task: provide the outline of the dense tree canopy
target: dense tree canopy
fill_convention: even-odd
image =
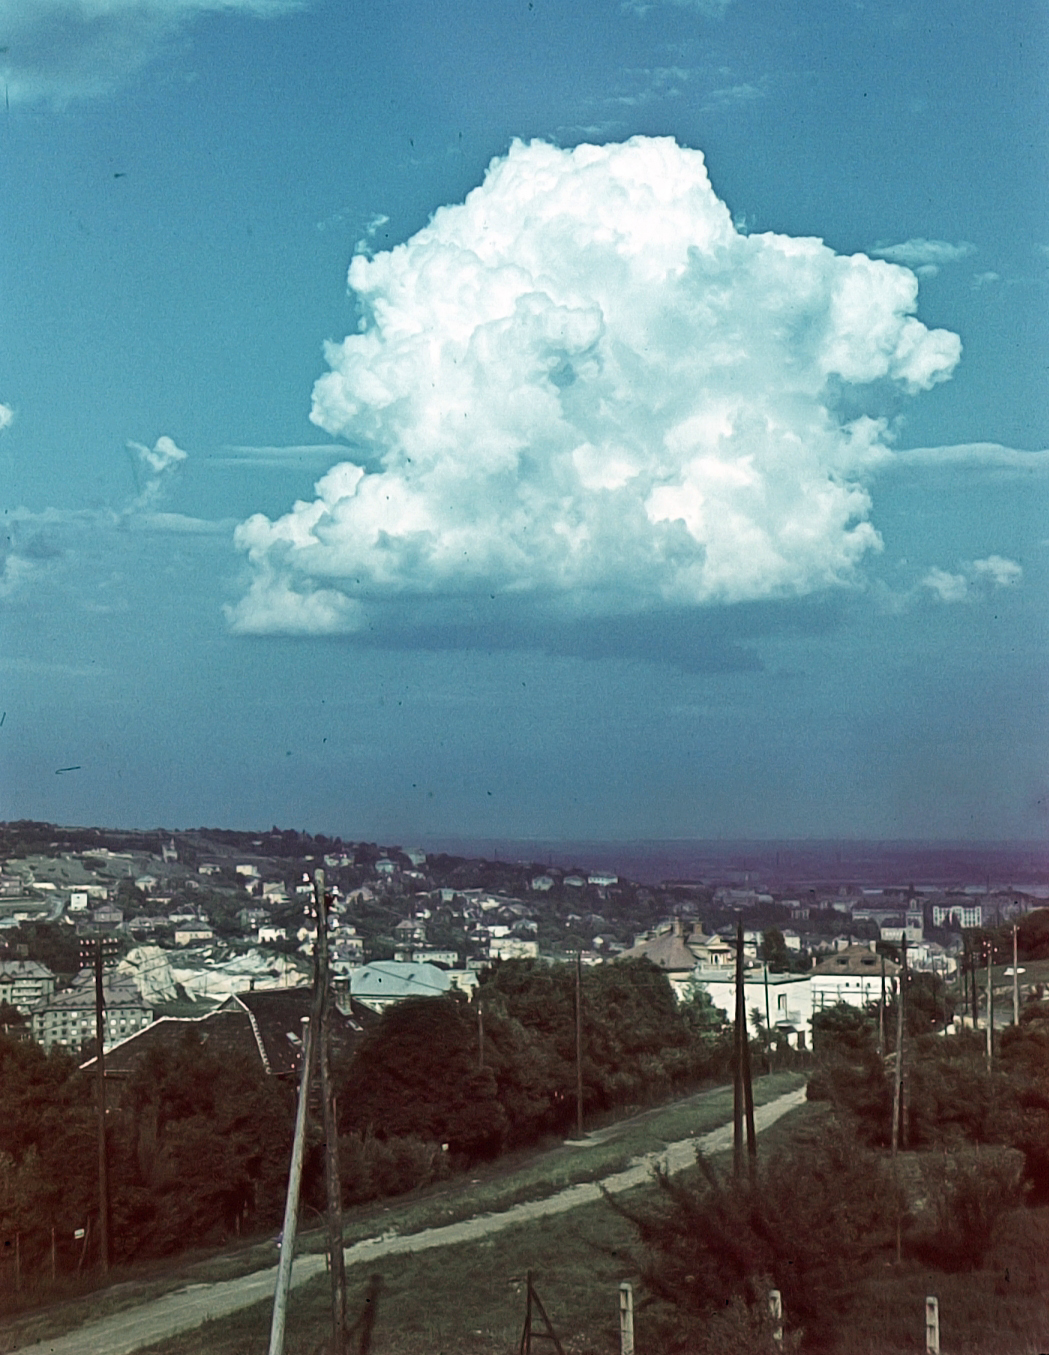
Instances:
[[[107,1122],[111,1213],[111,1254],[114,1260],[163,1254],[196,1244],[216,1242],[244,1227],[267,1227],[279,1219],[283,1202],[294,1109],[294,1090],[266,1076],[260,1066],[210,1054],[191,1034],[174,1053],[158,1051],[147,1057],[124,1086],[109,1086]],[[61,1259],[71,1264],[73,1230],[98,1226],[97,1123],[93,1078],[79,1070],[66,1053],[0,1035],[0,1081],[4,1094],[4,1113],[0,1120],[0,1238],[18,1235],[27,1266],[48,1251],[53,1227]]]
[[[459,995],[408,1001],[391,1006],[357,1051],[340,1098],[342,1132],[388,1140],[409,1137],[448,1145],[450,1153],[472,1158],[491,1155],[505,1146],[532,1142],[545,1132],[563,1132],[574,1122],[576,1102],[576,967],[525,960],[499,963],[487,970],[471,1002]],[[677,1005],[665,976],[647,961],[631,961],[582,971],[582,1071],[585,1112],[648,1100],[686,1081],[721,1072],[726,1051],[708,1011]]]

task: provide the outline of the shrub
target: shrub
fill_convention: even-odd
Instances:
[[[969,1271],[979,1269],[999,1237],[1004,1219],[1020,1202],[1020,1182],[1022,1166],[1017,1153],[1007,1151],[962,1158],[944,1155],[941,1165],[925,1173],[935,1222],[932,1227],[919,1230],[909,1241],[909,1250],[924,1263],[946,1271]]]
[[[344,1204],[356,1204],[420,1188],[450,1174],[448,1155],[439,1144],[428,1142],[414,1135],[396,1136],[381,1139],[352,1132],[339,1138],[340,1173]]]
[[[641,1271],[646,1287],[661,1306],[670,1349],[697,1350],[695,1332],[734,1304],[761,1311],[771,1286],[781,1290],[787,1320],[804,1330],[804,1344],[816,1349],[826,1339],[828,1323],[838,1319],[853,1297],[856,1269],[893,1240],[899,1198],[879,1159],[857,1141],[855,1135],[835,1121],[822,1120],[818,1131],[758,1167],[752,1178],[732,1181],[701,1160],[698,1181],[682,1181],[659,1175],[660,1201],[635,1212],[613,1201],[613,1207],[635,1224],[642,1247]]]

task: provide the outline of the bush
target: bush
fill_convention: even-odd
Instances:
[[[340,1173],[344,1204],[352,1205],[421,1188],[450,1174],[448,1155],[439,1144],[428,1142],[414,1135],[398,1136],[383,1139],[353,1133],[339,1137]]]
[[[788,1322],[804,1331],[803,1344],[817,1350],[828,1335],[828,1322],[837,1321],[852,1300],[857,1268],[892,1241],[899,1208],[898,1195],[881,1162],[842,1125],[822,1120],[818,1130],[757,1168],[752,1178],[732,1181],[701,1160],[699,1180],[688,1182],[658,1175],[661,1200],[636,1212],[613,1202],[613,1207],[635,1224],[643,1250],[640,1268],[644,1283],[659,1305],[669,1349],[695,1350],[696,1331],[736,1303],[752,1311],[764,1310],[769,1287],[780,1289]]]
[[[972,1271],[981,1267],[987,1254],[998,1240],[1005,1217],[1019,1204],[1022,1164],[1017,1153],[1007,1151],[964,1158],[943,1156],[942,1164],[925,1172],[935,1222],[932,1227],[920,1230],[909,1241],[909,1250],[925,1264],[947,1271]]]

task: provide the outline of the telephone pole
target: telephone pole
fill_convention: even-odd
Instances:
[[[346,1338],[346,1283],[343,1238],[341,1187],[335,1095],[331,1069],[331,993],[327,930],[327,900],[323,870],[317,870],[314,877],[317,924],[317,937],[315,953],[315,1003],[320,1009],[320,1062],[325,1150],[325,1175],[327,1202],[327,1225],[332,1295],[333,1355],[344,1355]]]
[[[582,1062],[583,1034],[582,1011],[582,966],[581,950],[577,952],[576,975],[576,1079],[577,1121],[576,1128],[577,1138],[582,1139],[584,1131],[583,1126],[583,1085]]]
[[[987,1018],[986,1059],[988,1072],[992,1071],[993,1059],[993,1024],[994,1016],[992,966],[993,954],[993,941],[988,938],[987,949]]]
[[[1019,1025],[1019,980],[1018,957],[1018,926],[1014,923],[1012,928],[1013,956],[1012,976],[1013,980],[1013,1026]]]
[[[313,1021],[304,1018],[299,1092],[288,1185],[272,1314],[268,1355],[283,1355],[288,1295],[290,1287],[298,1219],[299,1196],[305,1143],[311,1067],[316,1039],[316,1027]]]
[[[117,943],[113,940],[97,937],[89,941],[81,941],[81,961],[89,960],[94,970],[95,990],[96,1087],[98,1178],[99,1224],[99,1266],[103,1276],[108,1276],[110,1243],[109,1234],[109,1203],[105,1073],[104,1063],[105,1001],[103,978],[104,960],[115,953]]]
[[[899,1146],[903,1099],[903,1053],[904,1031],[904,1007],[907,969],[906,968],[906,935],[902,942],[902,961],[898,977],[896,1036],[896,1060],[894,1080],[893,1115],[891,1138],[891,1154],[895,1158]]]
[[[741,1031],[743,1024],[745,1003],[743,973],[743,946],[742,919],[738,921],[735,978],[734,1042],[733,1053],[733,1170],[736,1177],[742,1175],[743,1155],[743,1069],[741,1047]]]
[[[881,989],[878,1018],[878,1043],[877,1050],[879,1057],[884,1058],[885,1050],[885,1019],[886,997],[886,982],[885,955],[881,954]]]

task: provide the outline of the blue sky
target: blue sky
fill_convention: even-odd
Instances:
[[[1044,838],[1049,801],[1046,682],[1049,527],[1047,24],[1041,4],[553,0],[361,4],[249,0],[0,0],[0,318],[0,629],[0,816],[128,825],[293,826],[391,842],[458,837],[743,837]]]

